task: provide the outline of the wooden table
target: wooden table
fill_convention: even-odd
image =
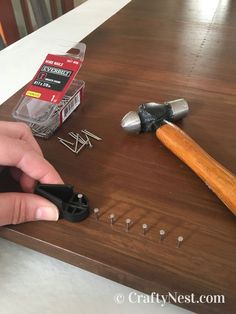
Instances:
[[[58,222],[35,222],[0,228],[1,236],[100,275],[147,293],[156,292],[160,294],[173,293],[203,295],[225,295],[225,304],[178,304],[201,313],[233,313],[236,305],[236,281],[235,218],[231,213],[202,182],[193,172],[158,142],[153,133],[134,136],[127,135],[120,129],[120,120],[127,111],[136,110],[139,104],[149,101],[161,102],[183,97],[189,101],[190,113],[179,125],[215,158],[236,174],[235,122],[236,118],[236,69],[235,65],[236,45],[235,34],[236,18],[236,3],[216,1],[210,4],[205,1],[178,1],[135,0],[86,38],[87,52],[84,65],[78,76],[86,81],[86,94],[84,106],[77,110],[55,135],[65,137],[70,130],[76,131],[85,128],[101,136],[104,141],[94,143],[93,150],[84,150],[78,157],[59,144],[55,136],[46,141],[39,141],[47,159],[58,169],[64,180],[89,196],[91,207],[99,207],[102,215],[97,222],[92,214],[86,221],[75,224],[62,220]],[[20,91],[0,108],[0,119],[10,120],[10,113],[20,96]],[[6,174],[1,176],[0,191],[18,190],[16,185]],[[112,228],[108,222],[109,213],[115,213],[117,220]],[[159,242],[159,229],[167,230],[167,235],[163,243]],[[125,232],[125,218],[131,218],[133,222],[129,232]],[[151,226],[146,235],[142,235],[141,226],[143,222]],[[181,234],[185,239],[180,248],[176,249],[176,239]]]

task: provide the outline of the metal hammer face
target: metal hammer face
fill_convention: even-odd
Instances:
[[[147,132],[154,131],[162,125],[166,123],[166,121],[170,121],[170,122],[179,120],[186,116],[189,110],[188,104],[185,99],[179,99],[171,101],[163,103],[165,104],[156,103],[152,102],[140,105],[138,111],[138,112],[131,111],[124,116],[121,122],[121,126],[126,132],[133,133]]]

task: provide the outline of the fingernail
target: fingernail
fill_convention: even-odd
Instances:
[[[42,220],[57,221],[59,217],[59,213],[57,207],[41,207],[36,210],[36,217],[35,215],[36,220]]]

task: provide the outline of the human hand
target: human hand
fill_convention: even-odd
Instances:
[[[23,191],[27,193],[0,193],[0,226],[11,224],[16,224],[28,221],[41,220],[58,220],[59,215],[57,207],[49,201],[33,193],[36,181],[49,184],[59,184],[63,183],[62,179],[52,165],[44,159],[42,152],[38,144],[34,138],[29,127],[23,123],[13,122],[8,122],[0,121],[0,166],[10,166],[10,170],[11,174],[15,180],[19,181]]]

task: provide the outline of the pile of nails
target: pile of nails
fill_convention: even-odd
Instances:
[[[80,151],[85,147],[87,147],[92,148],[93,146],[91,142],[91,139],[94,139],[98,141],[101,141],[102,139],[96,135],[85,129],[82,129],[80,132],[83,134],[81,135],[80,133],[70,132],[68,134],[70,137],[74,139],[74,141],[73,142],[62,138],[61,137],[57,137],[60,143],[62,144],[75,154],[79,154]]]

